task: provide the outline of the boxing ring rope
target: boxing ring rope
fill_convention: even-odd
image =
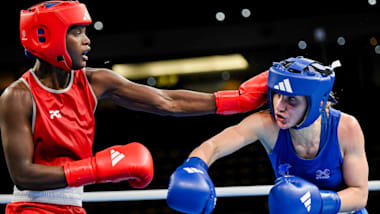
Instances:
[[[109,191],[89,192],[85,192],[83,198],[83,202],[102,202],[125,201],[131,201],[154,200],[165,200],[167,195],[167,189],[151,189],[149,190],[139,190],[117,191]],[[273,185],[260,185],[256,186],[243,186],[221,187],[216,187],[216,193],[217,197],[236,197],[259,196],[264,196],[269,194],[269,192]],[[376,180],[374,181],[369,181],[369,191],[380,191],[380,180]],[[12,194],[0,194],[0,204],[5,204],[11,202],[12,198]]]

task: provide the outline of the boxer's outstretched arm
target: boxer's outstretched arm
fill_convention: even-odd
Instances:
[[[196,92],[187,90],[163,90],[130,81],[110,70],[104,69],[87,68],[86,71],[88,78],[95,93],[98,98],[109,98],[115,103],[129,109],[148,112],[161,115],[183,116],[211,114],[216,112],[215,98],[213,94],[209,93]]]
[[[264,111],[262,112],[257,112],[247,117],[237,125],[231,126],[225,129],[221,132],[214,136],[204,142],[190,153],[189,157],[198,157],[205,161],[205,163],[209,166],[217,160],[234,152],[247,145],[259,140],[265,148],[269,151],[273,148],[274,144],[268,144],[269,140],[262,140],[267,139],[271,132],[274,132],[274,127],[272,121],[271,116],[269,111]]]
[[[267,72],[258,75],[243,83],[238,90],[222,91],[214,93],[206,93],[187,90],[164,90],[140,84],[134,83],[130,81],[110,70],[102,69],[86,68],[87,76],[97,97],[100,98],[108,98],[117,104],[129,109],[143,111],[161,115],[184,116],[212,114],[214,113],[221,114],[232,114],[244,112],[257,109],[264,104],[267,100],[266,96],[267,92]]]

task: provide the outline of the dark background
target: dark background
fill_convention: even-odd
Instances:
[[[337,76],[334,87],[339,103],[334,107],[357,117],[362,127],[366,141],[366,151],[370,169],[369,180],[380,180],[380,145],[376,136],[378,128],[379,113],[377,101],[380,83],[380,55],[375,53],[376,40],[380,40],[380,4],[371,5],[366,1],[355,2],[337,1],[306,1],[273,2],[251,1],[247,4],[236,1],[224,5],[214,2],[182,2],[172,3],[156,2],[94,1],[83,1],[87,6],[93,21],[102,21],[105,28],[101,31],[94,30],[92,24],[87,30],[92,43],[92,51],[89,56],[88,66],[110,68],[117,63],[136,63],[150,61],[237,53],[241,53],[250,64],[248,70],[230,73],[230,79],[224,80],[220,72],[200,75],[178,75],[178,80],[175,84],[161,85],[160,88],[173,89],[182,88],[210,92],[226,89],[235,89],[245,80],[269,68],[272,62],[299,55],[315,59],[327,64],[339,58],[343,66],[335,71]],[[116,144],[123,144],[133,141],[141,142],[149,148],[152,153],[155,164],[155,178],[147,189],[156,189],[167,188],[170,174],[187,158],[187,155],[199,144],[229,126],[240,121],[250,113],[227,116],[213,115],[181,118],[165,117],[123,109],[105,101],[100,101],[96,114],[96,131],[93,151],[95,152]],[[210,168],[209,173],[216,186],[259,185],[273,184],[274,177],[267,155],[259,143],[254,143],[227,157],[220,159]],[[33,65],[34,61],[24,57],[18,31],[19,11],[40,1],[16,1],[3,8],[1,13],[0,54],[0,92]],[[165,200],[152,201],[99,203],[83,203],[88,213],[176,213],[166,206]],[[267,213],[267,197],[242,197],[240,198],[219,198],[214,213]],[[0,194],[11,194],[13,186],[8,173],[2,150],[0,156],[1,185]],[[98,184],[85,187],[85,191],[132,190],[126,182],[116,184]],[[377,213],[380,209],[378,202],[380,198],[379,192],[370,192],[367,209],[371,213]],[[325,29],[326,37],[323,41],[315,40],[314,33],[317,28]],[[215,14],[220,11],[226,13],[226,19],[222,22],[215,20]],[[252,14],[249,18],[242,17],[239,12],[244,8],[250,9]],[[297,45],[301,39],[307,43],[306,49],[299,49]],[[337,44],[338,36],[344,36],[346,43],[342,46]],[[146,78],[131,81],[147,84]],[[0,210],[4,210],[6,205],[0,205]]]

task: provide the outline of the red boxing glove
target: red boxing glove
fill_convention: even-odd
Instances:
[[[216,99],[216,103],[217,109],[215,113],[225,115],[247,112],[247,111],[254,110],[258,108],[267,102],[267,82],[269,71],[266,71],[248,80],[241,85],[238,90],[231,90],[219,91],[214,94]]]
[[[124,145],[119,145],[111,147],[99,152],[93,157],[67,163],[64,166],[64,170],[68,186],[75,187],[88,184],[110,182],[119,182],[124,180],[128,180],[130,185],[135,188],[144,188],[152,181],[154,170],[152,157],[148,149],[143,145],[136,142],[135,142]]]

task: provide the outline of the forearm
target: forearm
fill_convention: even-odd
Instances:
[[[341,199],[341,207],[340,212],[346,212],[355,210],[359,210],[365,207],[367,202],[368,196],[368,186],[367,188],[363,187],[349,187],[339,192],[338,193],[338,194]]]
[[[163,102],[161,102],[162,110],[170,115],[175,116],[190,116],[199,115],[214,114],[216,110],[215,97],[213,94],[209,93],[198,92],[186,90],[165,90],[162,98]]]
[[[108,97],[115,103],[125,108],[138,111],[142,111],[159,115],[180,117],[185,116],[193,116],[210,114],[214,114],[216,110],[215,98],[213,94],[186,90],[162,90],[140,85],[135,91],[127,91],[129,92],[118,91],[111,93]]]
[[[15,185],[21,190],[45,190],[62,188],[67,186],[65,178],[64,171],[62,166],[48,166],[37,164],[30,164],[30,166],[26,167],[18,172],[15,172],[11,174],[12,179]]]
[[[30,190],[43,190],[60,188],[66,186],[65,177],[62,166],[53,166],[38,164],[33,162],[34,154],[34,145],[30,136],[23,126],[17,127],[19,128],[10,130],[7,126],[4,126],[2,130],[3,132],[2,139],[4,154],[10,176],[14,184],[21,190],[27,189]]]
[[[244,137],[241,136],[236,130],[237,126],[232,126],[227,128],[220,133],[214,136],[200,145],[200,146],[193,150],[189,156],[190,157],[194,156],[199,157],[203,160],[210,166],[213,162],[236,151],[242,147],[247,144]]]
[[[216,158],[214,154],[215,148],[211,141],[206,141],[196,148],[190,153],[189,158],[192,157],[197,157],[201,158],[209,167],[216,159]]]

